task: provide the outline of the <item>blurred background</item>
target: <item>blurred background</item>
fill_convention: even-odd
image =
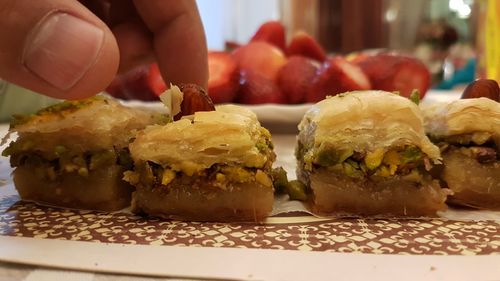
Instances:
[[[425,36],[440,36],[440,30],[435,30],[433,34],[427,34],[433,27],[450,28],[455,32],[453,41],[469,42],[473,41],[475,26],[475,17],[473,12],[475,5],[473,0],[422,0],[412,1],[390,0],[259,0],[252,1],[243,0],[197,0],[207,35],[209,49],[223,49],[226,40],[232,40],[238,42],[247,42],[263,22],[270,20],[279,20],[286,26],[289,36],[298,30],[304,30],[318,39],[323,46],[330,52],[350,52],[370,48],[379,48],[383,47],[411,49],[421,41],[426,40]]]
[[[396,91],[409,96],[411,88],[419,89],[422,98],[429,89],[459,91],[476,78],[487,76],[499,80],[500,54],[500,0],[417,0],[413,1],[397,0],[197,0],[205,30],[209,49],[210,79],[208,93],[216,103],[233,102],[247,104],[262,104],[266,103],[295,104],[314,102],[326,96],[349,90],[378,89]],[[157,89],[164,89],[157,66],[149,64],[117,77],[106,91],[118,98],[156,101],[159,93]],[[30,113],[55,101],[0,80],[0,120],[6,121],[12,113]]]
[[[278,20],[285,25],[288,39],[295,31],[303,30],[315,37],[328,53],[340,53],[344,54],[369,49],[387,48],[412,53],[423,61],[430,69],[433,74],[434,86],[448,89],[473,79],[475,63],[475,52],[478,24],[477,20],[480,8],[486,4],[476,0],[418,0],[414,1],[394,0],[259,0],[252,1],[244,0],[197,0],[207,35],[209,49],[220,50],[225,49],[227,41],[241,43],[248,42],[252,36],[262,23],[269,20]],[[452,81],[439,85],[443,80],[450,79],[456,71],[466,66],[471,67],[461,81]]]

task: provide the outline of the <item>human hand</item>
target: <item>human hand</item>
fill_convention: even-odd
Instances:
[[[0,78],[37,92],[53,97],[65,99],[76,99],[91,96],[101,91],[108,85],[118,72],[123,72],[141,64],[156,60],[166,83],[194,83],[206,88],[208,78],[207,51],[205,37],[195,0],[79,0],[0,0]]]

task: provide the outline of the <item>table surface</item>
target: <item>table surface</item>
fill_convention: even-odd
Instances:
[[[50,281],[61,280],[74,281],[111,281],[115,280],[126,281],[158,281],[162,280],[175,281],[180,281],[201,280],[199,279],[189,279],[167,278],[160,278],[141,276],[127,276],[116,274],[99,273],[57,269],[12,263],[0,262],[0,281]]]
[[[5,262],[0,262],[0,281],[5,280],[42,280],[85,280],[100,280],[104,281],[109,280],[128,280],[132,281],[137,280],[195,280],[193,279],[183,279],[161,278],[137,276],[104,273],[76,271],[63,269],[55,269],[44,267],[11,263]],[[483,246],[487,245],[487,250],[481,255],[494,253],[500,254],[500,223],[497,221],[491,221],[480,226],[483,228],[467,228],[469,232],[474,231],[478,232],[463,237],[470,241],[475,234],[484,232],[484,230],[494,232],[490,236],[491,240],[483,243]],[[451,226],[451,231],[457,231],[453,227],[461,228],[462,224],[458,222],[457,226],[453,226],[453,221],[448,224],[445,220],[445,224],[441,226],[437,225],[434,227],[440,231],[444,228]],[[26,205],[21,205],[21,208],[15,211],[21,211],[32,208],[30,211],[37,211],[34,206]],[[291,159],[278,159],[277,166],[284,165]],[[279,155],[294,155],[288,151],[276,151]],[[374,231],[374,223],[363,227],[366,229],[367,227]],[[281,136],[276,136],[278,142],[288,138]],[[2,230],[2,219],[0,216],[0,234]],[[2,137],[5,130],[5,125],[0,132]],[[387,225],[381,225],[384,227],[392,223],[387,221]],[[428,269],[432,272],[434,269],[432,266]],[[29,234],[25,237],[34,237]],[[479,250],[484,250],[484,247]],[[474,254],[473,252],[468,254]]]

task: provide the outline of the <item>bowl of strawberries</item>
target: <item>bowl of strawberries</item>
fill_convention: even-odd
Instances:
[[[347,91],[370,90],[398,91],[400,95],[409,97],[413,89],[418,89],[422,99],[430,87],[431,77],[427,67],[419,60],[409,55],[385,50],[367,51],[346,55],[330,54],[310,35],[302,31],[297,32],[287,39],[285,27],[278,21],[270,21],[261,25],[249,41],[245,44],[228,43],[225,51],[208,51],[209,75],[208,94],[215,104],[230,103],[245,104],[258,114],[261,121],[272,120],[279,122],[297,122],[312,103],[318,102],[328,96],[333,96]],[[167,87],[161,78],[157,64],[151,64],[117,77],[107,90],[113,96],[125,99],[135,99],[154,101]]]

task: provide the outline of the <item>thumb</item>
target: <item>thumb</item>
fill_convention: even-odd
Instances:
[[[0,0],[0,57],[0,78],[34,91],[53,97],[65,99],[75,99],[87,97],[95,94],[104,89],[114,77],[118,68],[119,60],[119,51],[114,36],[104,23],[92,13],[75,0],[18,0],[14,1],[6,0]]]

